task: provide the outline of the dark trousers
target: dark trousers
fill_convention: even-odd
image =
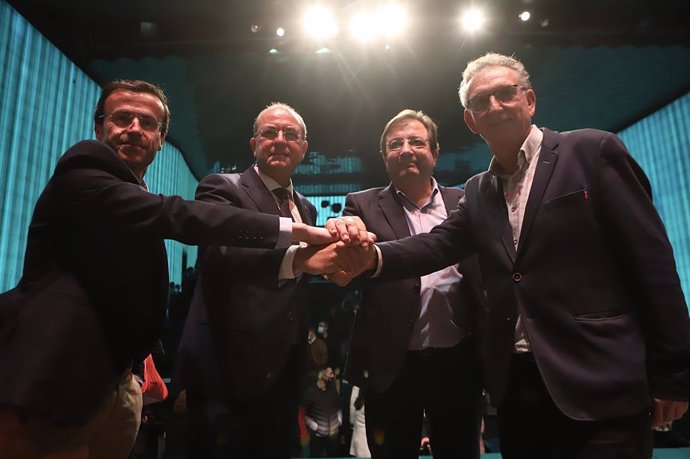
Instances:
[[[508,390],[498,409],[499,431],[502,458],[507,459],[531,459],[535,458],[556,459],[650,459],[652,454],[652,436],[650,415],[646,412],[638,415],[595,421],[577,421],[567,417],[559,410],[548,393],[532,355],[528,353],[513,355],[508,382]]]
[[[189,426],[191,439],[188,456],[195,459],[239,457],[291,458],[298,442],[298,417],[300,390],[300,372],[304,358],[302,346],[292,346],[285,368],[267,394],[260,398],[251,402],[210,400],[202,395],[188,389],[187,400],[189,416]]]
[[[410,458],[419,456],[423,417],[425,412],[430,423],[430,443],[434,458],[446,457],[474,459],[479,457],[480,403],[481,395],[480,372],[473,342],[466,339],[454,348],[409,351],[399,375],[388,389],[381,393],[365,395],[367,441],[373,458]]]

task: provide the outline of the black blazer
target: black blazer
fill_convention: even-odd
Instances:
[[[278,271],[285,250],[247,249],[232,247],[202,247],[200,251],[200,276],[181,341],[176,370],[184,386],[193,388],[212,398],[251,401],[265,394],[272,386],[285,366],[290,346],[294,344],[305,345],[307,333],[307,275],[300,279],[278,282]],[[279,211],[271,192],[266,187],[252,166],[251,167],[242,174],[215,174],[204,177],[197,190],[197,199],[215,204],[245,208],[257,213],[278,215]],[[315,224],[316,210],[300,193],[295,193],[295,202],[304,223]]]
[[[230,244],[272,247],[276,244],[279,227],[277,218],[180,198],[153,194],[143,188],[124,161],[109,147],[97,141],[83,141],[70,148],[59,161],[52,177],[38,200],[29,229],[23,276],[17,287],[0,296],[0,405],[7,404],[46,416],[62,423],[82,424],[91,416],[128,366],[147,354],[158,337],[168,290],[167,259],[163,239],[175,239],[185,243]]]
[[[420,294],[421,278],[417,276],[406,279],[364,279],[361,284],[362,294],[355,318],[346,368],[346,379],[356,385],[367,389],[368,393],[379,393],[388,388],[400,372],[408,349],[414,325],[421,311]],[[355,215],[361,218],[369,231],[376,233],[379,242],[399,239],[411,236],[402,205],[392,184],[384,188],[376,188],[348,194],[343,215]],[[464,275],[461,283],[462,305],[456,305],[454,312],[456,323],[463,323],[473,335],[476,331],[476,315],[481,305],[479,289],[480,285],[476,256],[463,259],[458,270]],[[464,194],[461,189],[438,186],[449,215]]]
[[[650,406],[650,395],[677,400],[688,399],[690,388],[688,378],[690,337],[687,311],[667,234],[651,200],[651,190],[646,176],[615,135],[593,129],[559,133],[545,129],[541,152],[527,206],[517,252],[514,247],[500,181],[486,171],[467,181],[465,198],[445,222],[430,233],[399,241],[381,244],[384,277],[425,273],[453,263],[469,252],[477,250],[488,299],[488,313],[483,322],[484,345],[482,350],[488,377],[487,385],[494,404],[499,404],[504,394],[518,313],[522,316],[536,362],[551,396],[563,413],[576,420],[593,420],[640,413]]]

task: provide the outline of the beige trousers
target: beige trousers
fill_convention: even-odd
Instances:
[[[141,420],[142,396],[138,382],[133,378],[130,371],[126,371],[115,389],[106,399],[88,423],[82,426],[74,427],[64,427],[34,416],[21,416],[14,409],[0,408],[0,448],[4,459],[126,459],[134,444]]]

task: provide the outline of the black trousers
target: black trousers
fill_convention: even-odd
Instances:
[[[480,405],[481,395],[480,371],[473,341],[466,339],[457,346],[452,348],[408,352],[400,374],[388,389],[378,394],[365,393],[365,405],[367,440],[373,458],[415,458],[419,456],[423,417],[425,412],[430,424],[430,441],[432,453],[435,458],[443,457],[469,459],[479,458]]]
[[[213,400],[188,388],[187,399],[189,418],[190,442],[187,457],[197,459],[238,457],[285,458],[292,457],[299,442],[298,417],[300,394],[300,380],[303,358],[303,346],[294,345],[291,349],[286,366],[269,392],[259,399],[250,402]]]
[[[651,419],[648,412],[632,416],[593,421],[576,421],[564,415],[554,403],[547,390],[531,353],[513,355],[508,381],[508,390],[498,409],[499,433],[502,458],[507,459],[648,459],[652,457],[652,443]]]

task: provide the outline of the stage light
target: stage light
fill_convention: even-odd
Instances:
[[[272,48],[267,52],[272,55],[279,54],[279,52],[276,48]]]
[[[281,27],[278,27],[275,32],[278,37],[284,37],[285,33],[285,29]]]
[[[318,49],[315,51],[315,54],[320,55],[330,54],[332,51],[327,47],[323,47]]]
[[[531,13],[528,11],[524,11],[518,15],[519,19],[524,22],[528,22],[531,17]]]
[[[315,6],[306,11],[304,18],[304,26],[307,34],[315,38],[324,39],[334,37],[338,32],[338,26],[332,11],[322,6]]]
[[[393,4],[388,4],[380,7],[378,14],[380,31],[381,29],[386,36],[391,37],[400,35],[406,29],[407,23],[407,14],[405,10],[402,6]]]
[[[260,31],[261,27],[257,24],[252,24],[250,27],[250,31],[253,33],[257,33]]]
[[[352,38],[362,42],[366,42],[375,38],[378,33],[378,25],[375,17],[371,13],[362,11],[357,13],[351,18],[350,25],[350,34]]]
[[[482,29],[486,20],[486,18],[484,14],[481,10],[473,8],[466,11],[462,16],[461,22],[464,30],[470,33],[476,32]]]

